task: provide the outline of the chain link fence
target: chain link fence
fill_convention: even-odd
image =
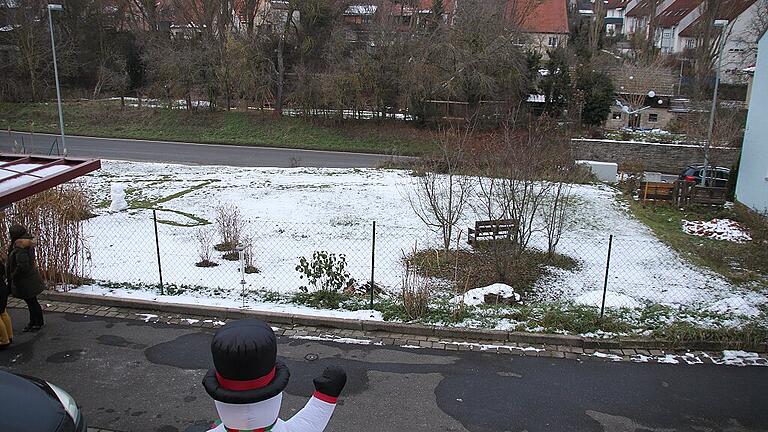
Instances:
[[[210,259],[216,266],[200,267],[201,247],[197,234],[199,229],[210,230],[216,239],[215,225],[189,227],[162,220],[156,224],[151,210],[113,215],[107,223],[95,218],[85,223],[87,275],[98,286],[112,289],[141,288],[152,294],[189,295],[233,302],[288,297],[304,288],[310,292],[315,289],[297,268],[303,256],[310,262],[315,252],[323,251],[344,259],[350,280],[345,278],[345,288],[359,294],[368,292],[370,280],[375,282],[377,302],[383,297],[400,295],[408,256],[416,250],[435,250],[439,255],[440,243],[435,234],[427,230],[385,225],[357,220],[333,220],[322,226],[284,221],[251,220],[244,224],[241,236],[245,240],[245,264],[251,271],[242,273],[238,253],[228,255],[231,261],[224,258],[228,251],[210,250]],[[542,264],[542,274],[521,297],[520,304],[558,303],[576,307],[594,307],[601,311],[625,308],[638,311],[656,307],[751,318],[761,314],[762,295],[734,285],[716,273],[698,267],[660,241],[652,238],[606,234],[586,239],[582,236],[564,237],[557,246],[557,254],[570,258],[566,265]],[[480,288],[468,281],[448,294]],[[461,248],[471,253],[472,249],[462,240]],[[521,274],[511,273],[506,276],[512,281]],[[534,240],[533,246],[542,249]],[[479,296],[489,293],[481,290]]]

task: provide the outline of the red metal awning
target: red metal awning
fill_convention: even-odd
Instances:
[[[0,209],[35,194],[52,188],[101,168],[101,162],[97,159],[86,159],[66,158],[54,156],[41,156],[14,154],[0,154]]]

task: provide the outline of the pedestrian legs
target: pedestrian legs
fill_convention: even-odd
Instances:
[[[28,306],[30,319],[27,329],[30,330],[37,330],[44,325],[44,321],[42,309],[36,297],[28,299],[23,299]]]

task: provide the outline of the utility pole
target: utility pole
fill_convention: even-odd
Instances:
[[[729,23],[729,20],[715,20],[714,25],[721,28],[720,38],[718,50],[718,62],[716,70],[715,84],[709,121],[707,140],[705,144],[704,155],[704,169],[702,174],[701,185],[702,187],[706,186],[706,180],[710,162],[710,148],[712,144],[714,126],[717,104],[720,78],[724,47],[727,36],[726,30]]]
[[[63,11],[63,6],[59,4],[47,4],[48,13],[49,29],[50,29],[52,49],[54,70],[57,98],[58,112],[62,145],[64,156],[67,157],[67,148],[65,138],[63,115],[62,109],[60,87],[58,72],[54,33],[52,21],[52,11]]]

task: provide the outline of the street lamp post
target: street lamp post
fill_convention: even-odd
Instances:
[[[63,6],[59,4],[47,4],[48,13],[49,29],[50,29],[52,49],[54,70],[56,89],[59,120],[62,145],[64,155],[66,158],[67,151],[64,128],[63,115],[61,101],[61,97],[56,54],[55,41],[52,20],[52,11],[63,11]]]
[[[710,162],[710,148],[712,143],[714,126],[717,104],[721,70],[723,55],[723,51],[727,35],[726,31],[729,21],[727,20],[715,20],[714,25],[722,30],[721,31],[718,52],[718,62],[716,72],[714,91],[708,127],[708,133],[704,151],[704,168],[701,181],[701,186],[706,186],[706,180]]]

